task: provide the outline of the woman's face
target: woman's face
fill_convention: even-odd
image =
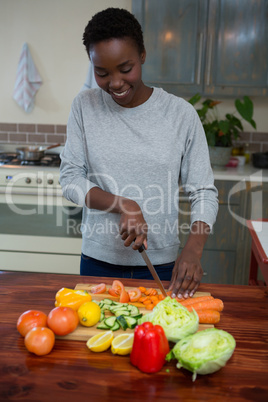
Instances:
[[[135,43],[129,38],[124,39],[111,39],[106,41],[102,41],[92,46],[90,50],[90,58],[94,68],[95,79],[99,87],[111,95],[114,101],[121,106],[130,108],[135,107],[145,102],[148,98],[148,89],[142,81],[142,69],[141,67],[145,60],[145,52],[140,54]]]

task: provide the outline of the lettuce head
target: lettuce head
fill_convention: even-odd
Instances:
[[[215,372],[224,367],[232,355],[236,345],[235,340],[232,335],[225,331],[214,328],[210,328],[188,336],[178,342],[167,356],[167,360],[174,358],[178,359],[177,368],[185,368],[193,373],[193,381],[195,381],[197,374],[209,374]]]
[[[152,312],[145,315],[139,320],[139,324],[148,321],[152,322],[155,326],[157,324],[163,327],[165,333],[168,340],[175,343],[190,334],[195,333],[198,329],[199,323],[199,319],[197,314],[193,309],[193,312],[189,312],[187,308],[183,306],[178,302],[176,300],[169,297],[167,297],[157,304],[154,308]]]

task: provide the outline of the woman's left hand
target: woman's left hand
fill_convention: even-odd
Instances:
[[[169,288],[169,291],[173,291],[171,297],[177,297],[182,298],[192,297],[195,292],[199,286],[203,275],[203,271],[201,265],[199,256],[193,252],[193,250],[185,247],[176,261],[173,269],[172,276]]]

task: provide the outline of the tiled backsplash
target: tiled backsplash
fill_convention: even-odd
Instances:
[[[32,144],[36,145],[40,144],[45,145],[49,145],[59,143],[64,145],[66,138],[66,125],[37,124],[6,123],[0,123],[0,143],[24,144]]]
[[[5,143],[20,144],[24,143],[29,144],[36,144],[49,145],[59,143],[63,146],[66,140],[66,125],[36,124],[6,123],[0,123],[0,144]],[[243,132],[240,138],[234,145],[240,146],[243,145],[248,144],[249,151],[254,152],[264,152],[268,151],[268,133],[252,132]]]

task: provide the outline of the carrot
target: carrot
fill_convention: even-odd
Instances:
[[[152,290],[154,289],[150,288],[146,290],[145,295],[149,296],[150,295]]]
[[[224,307],[224,305],[221,299],[214,299],[210,300],[204,300],[206,301],[196,303],[192,305],[187,306],[188,311],[192,311],[193,307],[196,311],[196,312],[200,311],[209,310],[213,310],[222,311]]]
[[[155,307],[160,301],[161,300],[153,300],[152,302]]]
[[[195,297],[183,300],[180,301],[182,305],[187,306],[200,302],[202,302],[206,300],[211,300],[215,298],[212,296],[198,296],[200,297]]]
[[[157,300],[158,302],[158,299],[159,301],[158,296],[152,295],[154,296],[150,296],[151,301]]]
[[[215,324],[219,322],[220,320],[220,312],[215,310],[205,310],[203,311],[198,311],[197,313],[199,317],[199,323],[202,324]]]
[[[138,301],[142,303],[147,300],[149,300],[149,297],[147,296],[142,296],[144,297],[140,297]]]
[[[149,298],[148,300],[146,300],[142,303],[145,305],[153,303],[152,302]]]
[[[152,303],[148,304],[144,307],[148,310],[152,310],[154,308],[154,304]]]
[[[144,287],[140,286],[139,289],[142,293],[145,293],[147,289]]]
[[[158,297],[158,299],[161,300],[159,301],[164,300],[165,296],[163,294],[159,294]]]

